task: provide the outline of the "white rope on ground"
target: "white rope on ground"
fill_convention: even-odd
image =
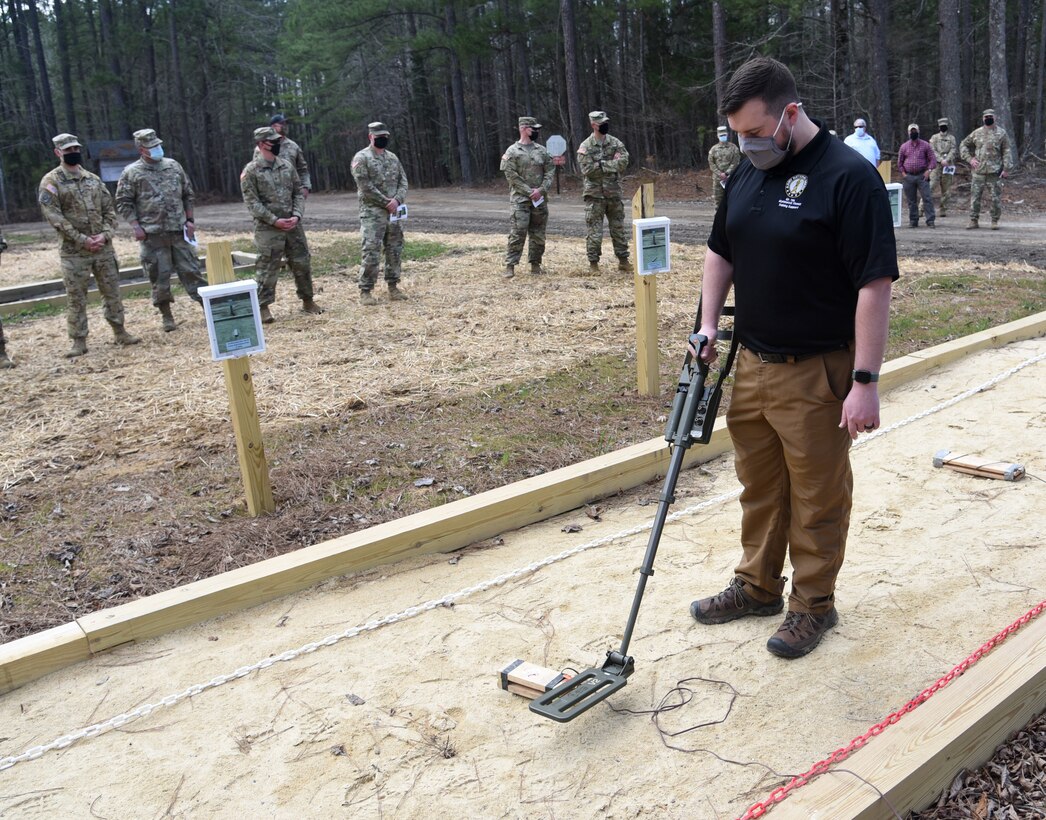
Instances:
[[[581,553],[650,530],[654,523],[648,522],[569,549],[541,560],[447,595],[350,628],[344,631],[264,659],[167,696],[154,703],[145,704],[130,711],[62,736],[46,744],[34,746],[19,755],[0,758],[0,772],[20,763],[38,759],[52,751],[66,748],[84,739],[96,737],[166,707],[173,706],[181,701],[278,663],[291,661],[301,656],[382,627],[410,619],[423,613],[504,584]],[[1046,352],[1026,360],[983,383],[917,414],[866,435],[850,449],[856,449],[900,428],[950,407],[963,400],[986,390],[1023,369],[1046,359]],[[671,514],[666,519],[667,524],[738,497],[742,492],[738,489],[714,497]]]

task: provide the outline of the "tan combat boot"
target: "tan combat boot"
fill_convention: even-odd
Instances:
[[[263,324],[269,324],[274,323],[275,320],[270,311],[268,306],[261,306],[260,311],[260,319]]]
[[[979,224],[977,219],[971,219],[966,227],[967,230],[974,229],[978,229]]]
[[[632,264],[629,258],[625,257],[619,259],[618,270],[624,272],[632,272],[633,268]]]
[[[390,301],[408,301],[408,296],[403,291],[399,290],[397,283],[390,283],[388,287],[388,292]]]
[[[302,311],[309,314],[318,315],[324,313],[324,309],[317,304],[312,298],[302,300]]]
[[[170,332],[177,329],[177,324],[174,319],[171,309],[170,302],[158,306],[162,317],[163,329],[166,332]]]
[[[85,355],[87,352],[86,340],[83,338],[74,338],[71,349],[63,356],[66,358],[74,358]]]
[[[123,326],[117,326],[113,328],[115,341],[118,345],[125,346],[130,346],[140,344],[140,338],[130,335]]]
[[[544,273],[540,263],[530,263],[530,273],[533,275],[540,275]]]
[[[515,274],[515,264],[507,264],[501,274],[504,278],[509,279],[513,278]]]
[[[378,302],[368,289],[360,292],[360,303],[364,306],[376,306]]]
[[[990,228],[992,230],[998,230],[999,228],[999,224],[998,220],[992,220]]]
[[[4,342],[0,342],[0,369],[10,369],[16,367],[16,365],[7,355]]]
[[[599,261],[590,261],[589,266],[589,273],[596,274],[600,273]]]

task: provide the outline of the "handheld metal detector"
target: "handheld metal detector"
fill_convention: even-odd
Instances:
[[[710,441],[725,379],[731,367],[737,346],[734,338],[726,363],[720,370],[714,386],[705,385],[710,369],[705,363],[687,353],[680,376],[665,434],[672,452],[631,609],[619,651],[608,651],[606,660],[601,667],[587,669],[534,699],[530,704],[530,711],[559,722],[569,722],[624,687],[634,670],[634,659],[627,654],[648,577],[653,576],[653,564],[670,505],[675,502],[674,491],[687,449],[694,443],[706,444]],[[692,345],[699,353],[709,341],[705,336],[695,333],[689,338]],[[733,335],[724,330],[722,337]]]

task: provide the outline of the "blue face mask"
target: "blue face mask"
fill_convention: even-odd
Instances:
[[[777,145],[775,138],[784,121],[786,110],[785,108],[772,135],[768,137],[747,137],[739,135],[740,150],[745,154],[756,168],[765,171],[777,166],[789,155],[793,133],[789,134],[788,142],[784,149]],[[800,108],[803,103],[796,103]]]
[[[724,143],[728,141],[728,135],[724,134],[718,136],[719,141]]]
[[[162,145],[157,145],[149,149],[149,155],[152,160],[159,160],[164,157],[164,153]]]
[[[860,137],[864,137],[866,131],[865,127],[855,127],[855,134]]]

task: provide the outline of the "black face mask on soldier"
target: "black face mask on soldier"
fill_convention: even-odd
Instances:
[[[940,133],[945,134],[943,133],[947,133],[949,127],[945,126],[940,126],[939,129]]]
[[[994,117],[985,117],[983,121],[985,126],[990,126],[994,125],[995,120]]]
[[[608,121],[600,124],[598,127],[598,132],[604,135],[608,133],[610,129],[610,125]]]
[[[66,164],[72,166],[80,165],[82,161],[82,152],[71,152],[63,154],[62,161]]]
[[[269,150],[274,156],[278,156],[280,152],[281,146],[281,141],[277,140],[269,142]]]
[[[530,137],[533,142],[539,139],[540,133],[540,129],[532,128],[530,132]]]
[[[382,149],[386,148],[389,143],[389,138],[387,135],[375,136],[374,143],[375,147]]]

